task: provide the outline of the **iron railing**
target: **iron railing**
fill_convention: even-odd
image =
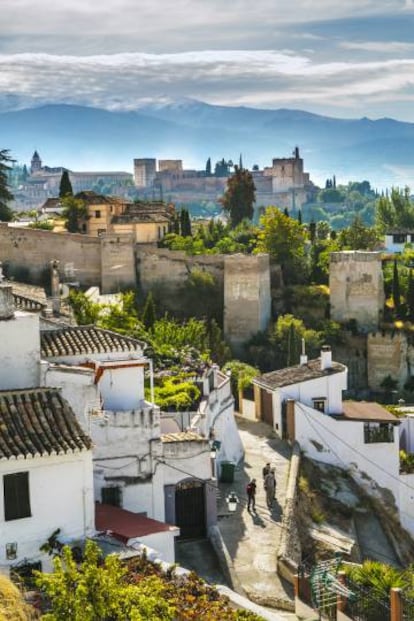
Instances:
[[[345,612],[353,621],[390,621],[391,615],[390,601],[389,597],[385,598],[378,594],[372,589],[367,589],[353,582],[348,577],[347,581],[347,585],[352,594],[346,599]]]

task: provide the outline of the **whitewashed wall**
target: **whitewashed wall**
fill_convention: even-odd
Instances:
[[[54,365],[46,363],[41,363],[44,370],[42,384],[46,386],[61,388],[62,395],[69,403],[83,429],[89,434],[89,422],[87,412],[89,404],[100,404],[98,389],[94,382],[94,370],[85,368]]]
[[[175,537],[179,535],[179,528],[173,530],[156,533],[147,536],[129,540],[127,545],[135,547],[136,545],[140,543],[156,551],[157,557],[163,561],[170,563],[175,563],[175,542],[174,544]]]
[[[273,392],[273,408],[274,426],[278,425],[277,429],[281,430],[281,412],[282,404],[285,399],[292,399],[312,408],[313,408],[313,399],[323,397],[327,399],[326,404],[326,412],[332,414],[338,414],[342,413],[342,391],[347,389],[347,369],[344,372],[336,373],[311,380],[282,387]]]
[[[414,474],[400,474],[399,508],[401,524],[409,531],[412,536],[414,536]]]
[[[144,399],[144,370],[142,366],[132,367],[120,366],[119,368],[113,369],[103,367],[103,373],[98,383],[98,387],[103,403],[104,409],[111,410],[134,410],[142,407]]]
[[[94,512],[92,458],[90,450],[73,454],[2,461],[0,461],[0,477],[2,486],[2,475],[29,471],[29,481],[30,501],[32,517],[8,521],[4,521],[4,502],[3,493],[0,493],[0,567],[16,564],[25,559],[46,561],[46,570],[50,563],[50,557],[39,552],[39,548],[57,528],[61,529],[61,540],[68,540],[94,534]],[[18,555],[15,561],[7,561],[5,545],[9,542],[18,542]]]
[[[39,315],[16,311],[14,318],[7,320],[0,320],[0,352],[1,356],[0,375],[0,390],[16,389],[36,387],[40,386],[40,344]]]
[[[296,439],[307,456],[311,459],[345,468],[362,486],[372,493],[375,489],[366,478],[364,474],[371,478],[381,487],[389,489],[393,493],[397,507],[399,499],[399,444],[398,429],[394,429],[394,442],[364,444],[364,423],[338,420],[303,405],[295,403],[295,431]]]

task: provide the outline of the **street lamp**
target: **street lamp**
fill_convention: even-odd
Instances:
[[[237,494],[233,491],[231,491],[226,499],[229,511],[233,513],[234,512],[236,511],[237,505],[239,501]]]

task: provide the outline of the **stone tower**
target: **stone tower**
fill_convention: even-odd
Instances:
[[[351,320],[356,320],[358,329],[367,332],[376,331],[381,320],[384,303],[384,290],[381,257],[381,252],[355,251],[331,252],[329,281],[330,291],[331,319],[341,323],[345,323]]]
[[[271,298],[269,258],[268,254],[250,255],[236,254],[234,255],[226,255],[224,263],[224,334],[234,349],[235,353],[240,352],[243,343],[259,331],[266,331],[271,315]]]
[[[36,149],[31,160],[31,166],[30,171],[31,169],[31,174],[34,174],[42,171],[42,161]]]

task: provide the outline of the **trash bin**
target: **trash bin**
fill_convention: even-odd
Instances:
[[[233,483],[234,481],[234,477],[235,463],[226,461],[220,463],[221,468],[220,473],[220,481],[222,482],[229,483]]]

